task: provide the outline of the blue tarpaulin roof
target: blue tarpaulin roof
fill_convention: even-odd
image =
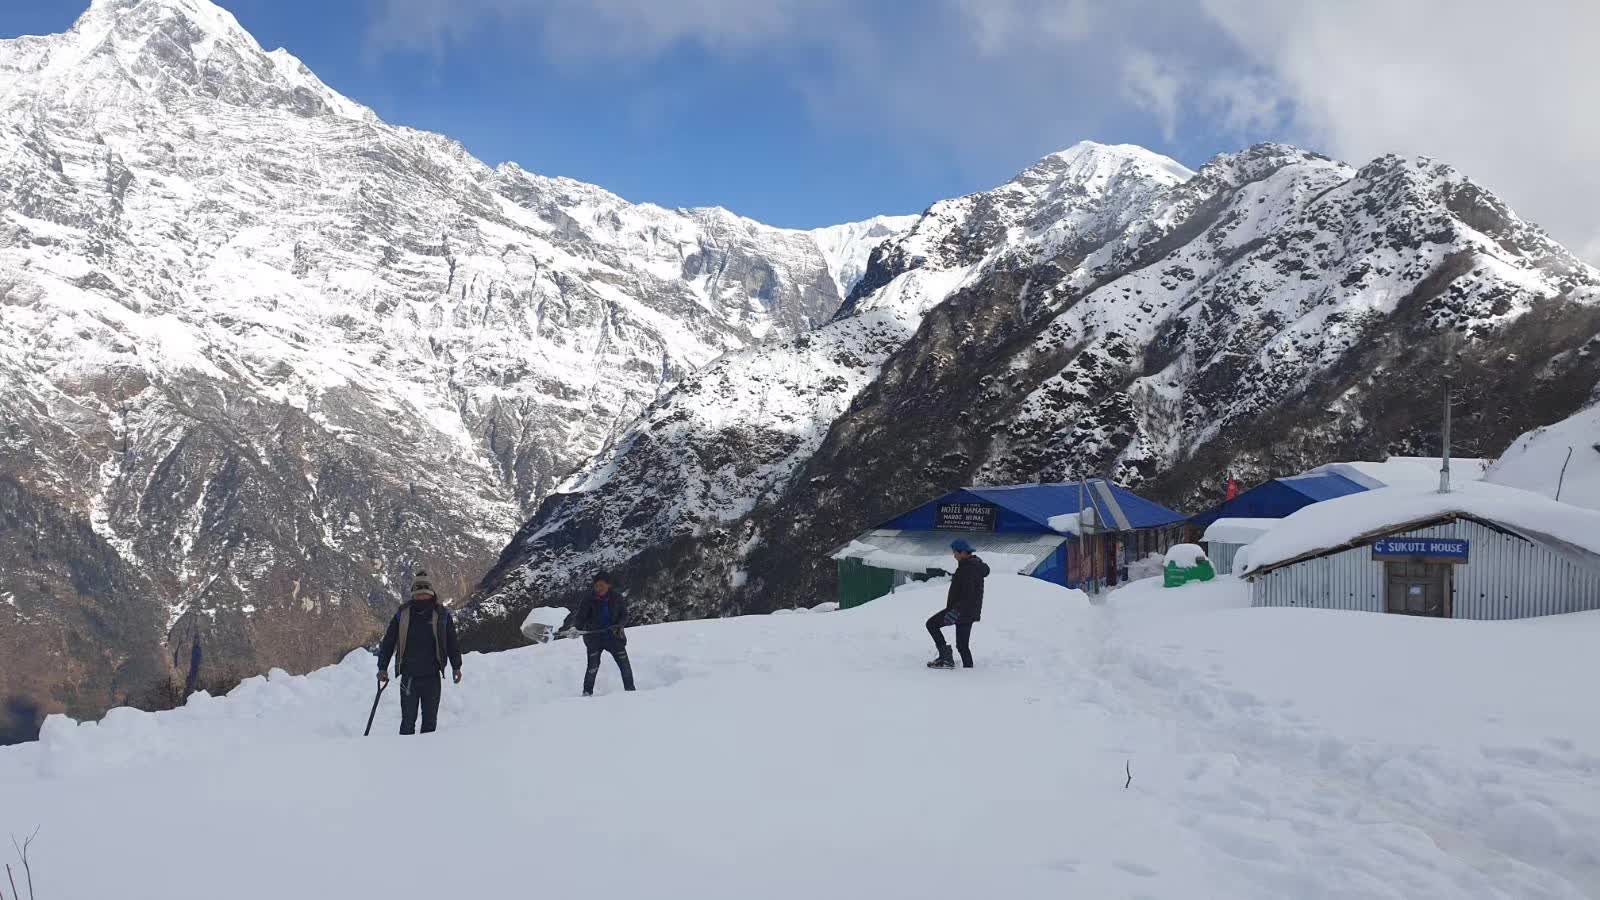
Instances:
[[[1314,473],[1269,480],[1191,519],[1195,525],[1205,527],[1220,518],[1283,518],[1313,503],[1363,492],[1368,488],[1344,476],[1332,473]]]
[[[1276,479],[1282,484],[1316,502],[1366,491],[1368,488],[1344,476],[1331,473],[1315,473]]]
[[[1184,521],[1185,516],[1104,479],[1090,479],[1081,488],[1079,483],[1042,484],[990,487],[972,487],[958,490],[923,505],[879,526],[879,528],[925,530],[934,528],[937,508],[942,505],[979,502],[998,507],[997,531],[1032,530],[1052,531],[1050,518],[1080,512],[1080,495],[1084,505],[1100,511],[1106,530],[1127,530],[1162,527]]]

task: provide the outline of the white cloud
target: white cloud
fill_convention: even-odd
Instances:
[[[1175,141],[1185,80],[1173,66],[1160,60],[1150,53],[1142,50],[1135,50],[1126,57],[1123,67],[1123,90],[1133,103],[1155,116],[1167,141]]]
[[[1266,75],[1226,72],[1207,79],[1200,88],[1201,97],[1200,108],[1203,113],[1210,116],[1212,126],[1223,135],[1247,140],[1254,136],[1278,134],[1283,130],[1289,116],[1289,101],[1276,81]]]
[[[926,0],[917,4],[870,0],[376,0],[375,45],[455,53],[490,31],[528,42],[534,51],[576,67],[647,64],[675,47],[688,46],[729,57],[781,62],[823,128],[902,145],[907,160],[934,157],[998,176],[1082,138],[1120,140],[1155,129],[1169,145],[1212,145],[1286,138],[1359,164],[1387,152],[1431,155],[1456,165],[1591,259],[1600,258],[1600,150],[1600,116],[1593,112],[1600,83],[1600,0],[1343,0],[1313,4],[1280,0]]]
[[[1292,136],[1321,144],[1329,153],[1359,162],[1387,152],[1431,155],[1450,163],[1502,195],[1512,206],[1594,261],[1600,258],[1600,116],[1594,112],[1600,93],[1600,4],[1590,0],[1534,0],[1516,3],[1490,0],[1343,0],[1337,3],[1291,4],[1270,0],[1204,0],[1207,10],[1252,59],[1271,73],[1283,101],[1292,106]]]
[[[1019,40],[1038,41],[1057,44],[1079,41],[1091,35],[1098,17],[1096,7],[1088,0],[956,0],[956,7],[961,17],[971,29],[977,48],[986,55],[996,55],[1013,52]]]

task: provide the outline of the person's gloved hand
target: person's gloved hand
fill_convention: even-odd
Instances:
[[[462,670],[458,668],[453,670],[453,683],[458,684],[462,682]]]
[[[382,669],[378,671],[377,676],[378,683],[382,686],[387,684],[389,680],[389,676],[386,669]]]

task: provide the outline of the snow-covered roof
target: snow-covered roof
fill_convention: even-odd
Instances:
[[[1182,514],[1142,497],[1108,480],[1095,478],[1082,482],[967,487],[940,497],[880,525],[884,529],[928,529],[935,524],[937,507],[957,503],[979,503],[991,505],[1015,516],[1009,529],[1003,526],[1001,531],[1035,527],[1065,534],[1076,534],[1080,509],[1090,510],[1090,522],[1107,531],[1122,531],[1160,527],[1184,521]]]
[[[1382,462],[1364,461],[1337,462],[1315,467],[1309,473],[1331,473],[1347,478],[1368,489],[1387,487],[1412,487],[1424,489],[1437,487],[1442,459],[1437,457],[1400,457],[1396,456]],[[1489,460],[1474,458],[1451,458],[1452,483],[1483,479]]]
[[[1215,521],[1207,527],[1202,537],[1202,541],[1235,544],[1248,544],[1283,522],[1282,518],[1223,518]]]
[[[949,546],[953,538],[950,532],[877,529],[864,535],[834,552],[833,559],[855,558],[869,566],[904,572],[922,573],[930,570],[953,572],[956,565]],[[961,536],[974,545],[978,554],[996,571],[1031,574],[1062,542],[1062,536],[1031,533],[976,533]]]
[[[1313,504],[1293,513],[1250,545],[1247,575],[1304,558],[1357,545],[1364,541],[1412,526],[1454,516],[1475,518],[1562,549],[1575,549],[1590,555],[1600,555],[1600,512],[1557,502],[1533,493],[1479,481],[1457,484],[1451,493],[1400,487],[1383,488]]]

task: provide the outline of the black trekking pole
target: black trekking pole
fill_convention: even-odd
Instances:
[[[624,629],[630,626],[625,626],[619,625],[606,628],[587,630],[573,630],[562,632],[555,632],[551,637],[580,637],[594,635],[610,634],[620,629]]]
[[[380,682],[372,705],[365,731],[363,736],[369,736],[381,696],[387,686],[387,681]]]

